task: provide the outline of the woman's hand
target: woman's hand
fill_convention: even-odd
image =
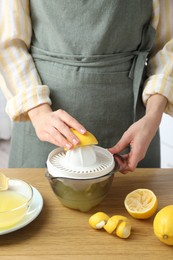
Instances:
[[[36,133],[38,137],[41,141],[45,141],[61,147],[67,147],[65,148],[70,149],[74,146],[72,145],[76,145],[79,143],[79,139],[70,131],[70,127],[75,129],[79,132],[83,134],[87,131],[86,130],[83,125],[82,125],[74,118],[66,112],[65,111],[60,109],[56,111],[52,111],[49,105],[47,104],[43,104],[39,106],[32,109],[32,110],[28,111],[28,114],[35,129]]]
[[[134,171],[137,166],[138,163],[144,158],[151,141],[153,138],[158,128],[158,124],[155,124],[152,119],[146,116],[144,116],[144,117],[129,127],[129,129],[124,133],[122,137],[117,144],[113,147],[109,149],[110,152],[114,154],[119,153],[125,149],[129,144],[130,146],[130,150],[129,154],[122,155],[126,160],[127,166],[120,172],[125,173]]]
[[[148,148],[156,132],[159,127],[163,112],[165,108],[167,103],[167,99],[164,97],[158,94],[155,95],[151,96],[148,101],[146,111],[146,115],[138,121],[131,125],[119,141],[115,146],[109,149],[110,153],[116,154],[122,152],[129,144],[130,146],[130,150],[129,154],[126,154],[122,156],[126,159],[127,164],[125,168],[120,172],[125,173],[129,171],[134,171],[140,161],[144,158]]]

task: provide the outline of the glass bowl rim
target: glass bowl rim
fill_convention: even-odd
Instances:
[[[0,215],[5,213],[17,211],[18,209],[22,208],[28,204],[30,204],[31,201],[33,197],[33,189],[31,185],[25,181],[20,179],[15,178],[11,178],[10,177],[9,182],[12,181],[16,181],[20,182],[19,181],[21,182],[30,189],[31,193],[29,200],[28,198],[26,202],[19,206],[11,209],[10,210],[0,211]],[[0,191],[1,192],[6,192],[4,191]],[[9,189],[5,190],[8,191],[8,190]]]
[[[114,170],[113,168],[113,170],[106,174],[102,176],[91,178],[79,178],[65,177],[61,176],[63,177],[57,177],[59,176],[55,177],[50,174],[52,173],[49,173],[48,169],[45,173],[45,175],[48,179],[53,180],[59,179],[63,179],[71,181],[86,181],[84,182],[89,181],[100,179],[107,177],[111,177],[111,176],[116,174],[116,172]]]

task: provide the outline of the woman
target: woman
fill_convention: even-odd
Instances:
[[[123,152],[127,162],[127,166],[123,172],[133,171],[137,167],[160,167],[160,149],[158,129],[163,112],[173,115],[173,83],[173,72],[172,68],[173,56],[171,49],[173,45],[171,22],[173,4],[171,0],[162,1],[156,0],[134,0],[130,1],[110,0],[82,1],[44,0],[1,0],[0,4],[1,16],[0,66],[2,79],[0,84],[8,100],[7,112],[15,122],[13,130],[9,167],[43,167],[49,152],[56,146],[66,147],[70,149],[80,141],[70,130],[71,126],[84,135],[86,128],[97,137],[100,146],[108,148],[113,153]]]

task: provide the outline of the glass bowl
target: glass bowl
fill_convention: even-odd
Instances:
[[[102,177],[95,178],[91,179],[74,179],[59,177],[53,177],[47,170],[46,175],[47,179],[48,178],[50,184],[53,191],[63,205],[69,208],[79,210],[83,212],[87,212],[87,211],[101,203],[101,202],[106,196],[107,195],[112,183],[114,175],[113,172],[110,173]]]
[[[26,214],[32,200],[33,195],[33,191],[32,186],[25,182],[21,180],[17,179],[9,179],[9,183],[8,190],[2,191],[0,191],[0,230],[6,229],[16,225],[17,223],[21,221]]]

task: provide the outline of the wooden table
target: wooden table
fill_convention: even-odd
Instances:
[[[32,184],[42,194],[44,202],[43,208],[40,214],[33,222],[19,230],[11,233],[0,236],[0,260],[28,260],[77,259],[108,259],[127,260],[134,259],[146,260],[173,259],[173,246],[168,246],[160,242],[154,235],[152,225],[153,217],[147,220],[136,220],[129,216],[123,204],[126,194],[135,189],[140,188],[148,188],[153,190],[157,196],[159,201],[158,210],[169,204],[173,204],[173,169],[137,169],[134,173],[130,173],[123,175],[119,173],[115,175],[114,181],[108,196],[101,204],[89,212],[85,213],[69,209],[61,205],[52,191],[46,178],[44,169],[1,169],[1,172],[12,178],[20,178]],[[127,239],[121,239],[113,235],[109,235],[105,231],[92,229],[88,224],[88,220],[91,215],[99,211],[104,211],[110,216],[117,214],[121,214],[130,218],[132,225],[132,235]]]

